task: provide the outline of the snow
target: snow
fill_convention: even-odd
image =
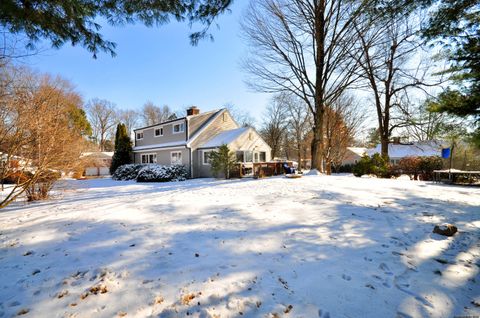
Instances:
[[[231,143],[241,136],[243,134],[251,128],[248,127],[242,127],[240,128],[224,131],[220,133],[199,147],[200,148],[210,148],[219,147],[225,144],[227,145]]]
[[[443,147],[441,143],[437,141],[424,141],[422,142],[416,142],[412,144],[396,144],[390,143],[388,146],[388,153],[390,158],[398,158],[424,156],[441,156],[441,152]],[[371,156],[376,153],[381,153],[381,146],[379,143],[375,148],[371,149],[367,149],[367,155]]]
[[[143,184],[107,179],[68,181],[73,189],[63,191],[61,198],[33,204],[17,204],[0,211],[0,318],[24,313],[26,317],[183,317],[271,317],[451,317],[457,315],[480,315],[480,242],[480,189],[476,187],[447,186],[418,181],[314,175],[298,179],[274,178],[231,180],[198,179],[174,183]],[[460,231],[451,238],[431,233],[435,224],[455,224]]]

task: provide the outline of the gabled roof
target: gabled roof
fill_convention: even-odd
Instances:
[[[363,147],[347,147],[347,149],[359,156],[361,157],[365,154],[366,154],[368,149]]]
[[[207,126],[216,115],[218,113],[222,111],[224,109],[219,109],[221,110],[216,110],[203,113],[196,115],[187,116],[188,123],[189,129],[189,139],[196,135],[197,132],[203,129],[203,127]]]
[[[227,145],[234,141],[251,128],[247,127],[242,127],[236,129],[223,131],[199,147],[200,148],[212,148],[219,147],[225,144]]]

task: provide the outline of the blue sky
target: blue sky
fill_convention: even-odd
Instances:
[[[66,45],[59,49],[50,49],[31,58],[28,62],[33,68],[39,71],[61,76],[71,81],[86,101],[96,97],[114,102],[119,108],[139,109],[148,99],[158,105],[168,105],[174,109],[181,109],[191,105],[196,105],[203,111],[219,108],[226,103],[232,103],[237,107],[248,111],[259,121],[262,112],[269,101],[270,95],[252,92],[247,87],[244,82],[246,75],[241,69],[240,62],[247,48],[240,36],[240,19],[248,1],[235,1],[230,12],[218,18],[219,29],[212,25],[211,31],[214,36],[214,41],[204,40],[195,47],[190,45],[188,36],[192,31],[187,24],[174,22],[158,27],[148,28],[140,24],[130,25],[123,27],[111,27],[105,24],[101,32],[106,39],[117,43],[116,58],[105,53],[99,54],[96,60],[85,48]]]

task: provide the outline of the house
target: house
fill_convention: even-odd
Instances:
[[[155,163],[163,165],[185,165],[190,171],[192,178],[212,176],[209,157],[210,152],[214,151],[224,144],[228,145],[230,149],[236,153],[237,161],[245,166],[251,165],[255,162],[263,162],[270,161],[271,148],[252,127],[240,127],[231,116],[227,109],[223,109],[201,113],[199,109],[194,106],[187,110],[187,116],[141,128],[135,129],[135,144],[133,148],[135,163]]]
[[[105,176],[110,175],[109,169],[112,161],[113,152],[102,152],[99,151],[95,152],[86,152],[82,153],[80,157],[85,163],[85,169],[82,175],[89,176]]]
[[[344,158],[342,162],[342,165],[352,165],[357,163],[367,152],[367,148],[359,147],[347,147],[346,153]]]
[[[429,141],[422,141],[410,143],[406,144],[397,142],[391,143],[388,146],[388,152],[391,165],[392,164],[398,164],[400,160],[406,157],[418,157],[437,156],[441,156],[443,147],[441,141],[431,140]],[[367,154],[371,156],[376,153],[381,153],[381,146],[379,143],[375,148],[367,150]]]

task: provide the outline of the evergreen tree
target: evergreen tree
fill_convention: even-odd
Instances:
[[[112,158],[112,162],[110,168],[110,173],[113,174],[118,167],[122,165],[131,163],[131,159],[130,155],[132,151],[132,143],[128,133],[125,125],[121,123],[118,123],[115,138],[115,143],[114,154]]]
[[[102,51],[115,55],[116,44],[105,39],[100,32],[102,26],[97,22],[100,20],[114,26],[137,22],[141,22],[148,26],[160,25],[166,23],[171,19],[179,21],[188,21],[190,25],[196,23],[204,26],[200,31],[192,33],[190,37],[192,44],[196,44],[200,38],[209,37],[208,28],[218,16],[228,10],[233,0],[158,0],[154,1],[142,0],[98,0],[94,1],[88,0],[31,0],[27,1],[1,0],[0,5],[0,26],[8,32],[15,34],[24,34],[29,41],[29,47],[33,47],[38,42],[44,39],[50,42],[52,46],[57,48],[69,42],[73,45],[80,45],[92,52],[95,58],[98,52]]]
[[[227,145],[223,145],[219,147],[218,151],[212,151],[210,154],[210,160],[211,168],[215,176],[218,176],[219,173],[223,173],[224,177],[229,180],[230,176],[230,173],[234,168],[237,163],[236,157],[234,152],[230,151],[229,147]]]

